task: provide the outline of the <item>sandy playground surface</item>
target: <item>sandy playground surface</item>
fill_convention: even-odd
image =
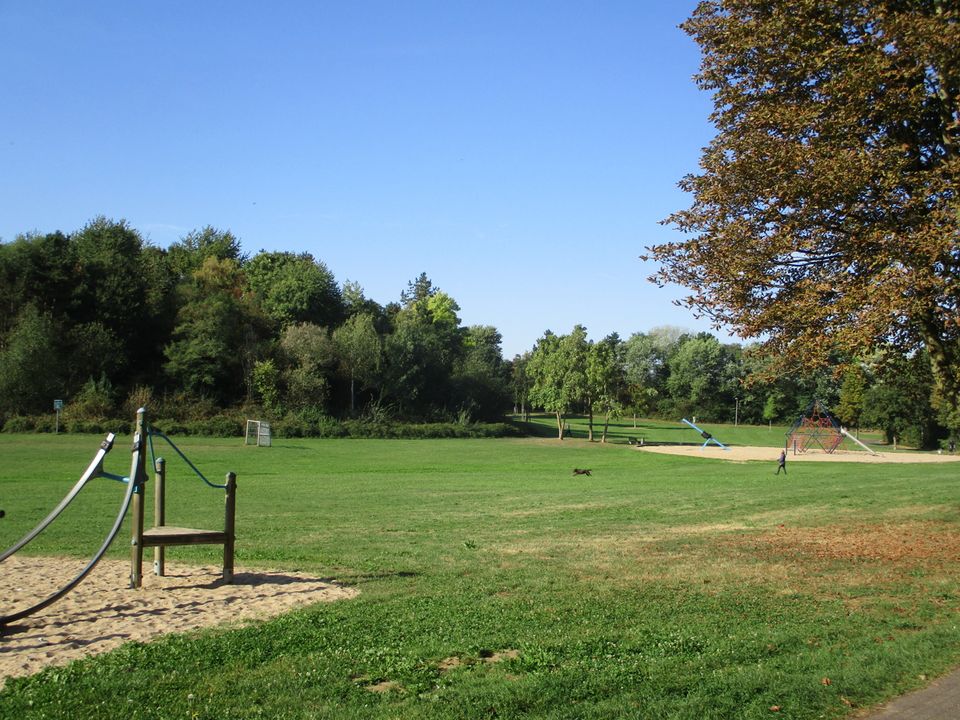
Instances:
[[[300,606],[355,597],[356,590],[300,573],[236,569],[233,584],[223,584],[219,567],[195,567],[166,563],[166,577],[155,577],[149,562],[144,563],[143,588],[128,590],[129,562],[104,559],[82,583],[64,597],[40,612],[9,625],[0,637],[0,688],[8,677],[31,675],[50,665],[63,665],[78,658],[111,650],[128,641],[147,641],[163,634],[271,617]],[[19,558],[15,555],[0,565],[0,613],[12,614],[50,595],[84,568],[86,560],[55,558]]]
[[[929,453],[918,453],[896,452],[871,454],[867,452],[838,449],[832,455],[819,450],[809,450],[804,453],[788,453],[787,461],[788,465],[793,462],[849,462],[872,463],[912,463],[955,462],[960,461],[960,455]],[[636,446],[640,451],[708,458],[739,462],[758,460],[776,462],[780,452],[779,448],[750,446],[731,447],[725,450],[712,443],[706,447],[698,445],[652,445]]]

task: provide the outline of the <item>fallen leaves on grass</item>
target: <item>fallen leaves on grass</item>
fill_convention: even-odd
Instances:
[[[812,557],[824,560],[870,560],[895,563],[912,563],[960,556],[960,534],[955,525],[941,522],[927,521],[890,524],[871,524],[863,523],[814,527],[787,527],[780,525],[768,532],[738,540],[738,544],[750,544],[760,551],[772,552],[778,555]]]

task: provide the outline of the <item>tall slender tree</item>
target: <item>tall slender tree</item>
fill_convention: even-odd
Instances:
[[[358,380],[363,387],[372,385],[381,366],[382,356],[381,340],[375,328],[373,315],[366,313],[351,315],[332,335],[342,372],[350,378],[350,412],[354,413],[356,405],[356,384]]]
[[[593,440],[592,423],[593,410],[604,415],[604,424],[601,436],[601,442],[606,442],[611,415],[618,414],[623,409],[620,401],[625,383],[624,360],[624,345],[617,334],[613,333],[602,340],[590,345],[588,353],[586,367],[587,383],[590,388],[591,418],[589,439]]]
[[[583,404],[587,396],[586,364],[588,343],[585,328],[578,324],[568,336],[557,336],[548,331],[538,342],[526,367],[533,381],[530,391],[530,402],[555,415],[559,439],[563,441],[565,434],[565,417],[576,408]]]

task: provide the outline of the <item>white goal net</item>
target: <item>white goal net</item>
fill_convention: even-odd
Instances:
[[[271,439],[272,441],[270,426],[268,422],[257,420],[247,420],[245,436],[245,445],[253,445],[267,447],[271,446]]]

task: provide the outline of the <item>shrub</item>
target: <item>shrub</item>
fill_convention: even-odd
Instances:
[[[244,432],[244,421],[230,415],[220,415],[207,419],[185,422],[186,434],[213,437],[231,437],[242,436]]]
[[[39,415],[32,418],[34,425],[34,432],[43,433],[53,433],[57,431],[58,427],[56,415]],[[59,428],[62,429],[62,421]]]
[[[151,422],[152,427],[156,430],[168,436],[183,435],[189,434],[189,432],[187,424],[170,418],[163,418]]]
[[[148,407],[151,416],[167,418],[181,422],[187,422],[203,420],[219,415],[222,411],[213,400],[209,398],[192,396],[186,393],[179,392],[172,395],[167,395],[157,403],[155,408]]]
[[[35,418],[28,416],[11,416],[4,424],[3,431],[7,433],[26,433],[35,431]]]
[[[77,420],[89,420],[109,417],[114,412],[114,388],[104,373],[99,380],[90,378],[66,409],[65,414]]]
[[[132,389],[123,403],[122,408],[124,415],[134,419],[139,408],[146,408],[152,411],[155,407],[155,400],[153,391],[149,386],[138,385]]]
[[[301,418],[293,416],[288,416],[272,424],[272,432],[274,436],[285,438],[299,438],[311,436],[311,428],[309,423]]]
[[[348,436],[348,431],[344,424],[332,417],[326,416],[317,420],[316,426],[316,436],[323,438],[339,438]]]
[[[104,418],[96,419],[87,419],[74,417],[65,420],[61,427],[68,433],[89,434],[105,434],[109,432],[118,433],[126,432],[129,425],[128,421],[117,419],[108,419]]]

